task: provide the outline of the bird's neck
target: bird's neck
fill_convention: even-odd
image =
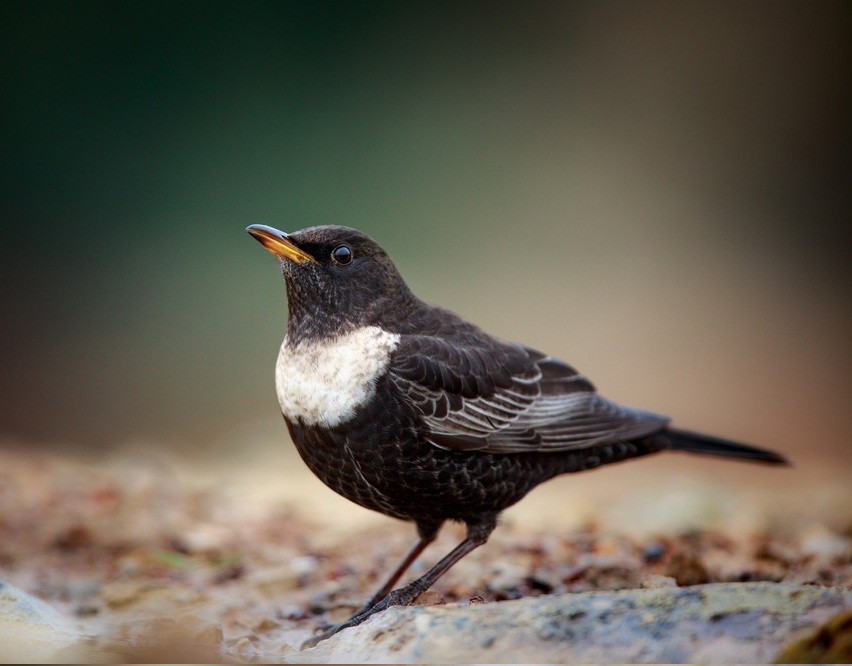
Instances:
[[[352,328],[343,318],[333,312],[321,312],[302,307],[294,307],[291,302],[287,325],[287,340],[289,345],[295,346],[306,340],[317,340],[334,337],[346,332]]]
[[[372,302],[355,311],[350,308],[331,306],[327,303],[301,298],[301,294],[289,292],[287,335],[288,344],[295,346],[303,341],[337,337],[355,330],[366,327],[377,327],[392,333],[401,332],[408,327],[409,321],[417,319],[416,313],[421,309],[423,304],[407,290],[391,297]]]

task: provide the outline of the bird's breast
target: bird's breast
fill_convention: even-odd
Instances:
[[[375,394],[377,380],[386,370],[392,353],[399,343],[399,335],[369,325],[334,337],[315,340],[303,340],[291,346],[286,337],[282,344],[276,367],[276,389],[282,412],[287,419],[305,426],[336,427],[352,419],[357,408],[368,403]]]

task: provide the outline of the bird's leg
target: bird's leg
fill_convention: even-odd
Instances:
[[[359,615],[370,609],[387,596],[399,579],[427,546],[434,541],[443,522],[431,523],[421,522],[417,524],[418,540],[410,549],[401,562],[384,583],[376,592],[350,619]],[[324,624],[317,627],[316,631],[322,634],[336,628],[337,625]]]
[[[396,569],[392,573],[385,582],[357,613],[355,613],[353,617],[358,615],[372,608],[389,594],[398,580],[428,545],[434,541],[437,535],[440,524],[437,526],[430,526],[427,528],[422,525],[418,525],[419,539],[410,549]]]
[[[357,613],[351,618],[304,642],[301,649],[312,647],[344,629],[359,625],[371,616],[392,606],[409,604],[430,587],[455,564],[472,551],[486,542],[496,523],[494,515],[480,521],[467,524],[467,534],[465,539],[421,577],[416,579],[404,587],[391,591],[376,604]]]

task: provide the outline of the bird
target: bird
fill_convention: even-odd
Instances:
[[[486,543],[497,523],[497,516],[540,484],[562,474],[578,472],[663,451],[677,451],[778,465],[790,464],[781,453],[672,426],[666,415],[621,405],[602,396],[588,378],[563,361],[529,347],[494,336],[451,311],[422,301],[412,292],[386,251],[374,240],[356,229],[335,225],[314,226],[290,233],[255,223],[245,230],[278,259],[288,302],[287,327],[274,370],[277,397],[289,434],[306,466],[328,487],[360,506],[415,524],[418,540],[363,607],[351,617],[304,642],[307,648],[392,606],[410,604],[467,554]],[[448,521],[463,523],[465,538],[423,575],[398,588],[394,586]]]

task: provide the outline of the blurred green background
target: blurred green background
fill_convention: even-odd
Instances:
[[[273,365],[287,317],[284,294],[274,259],[243,231],[246,224],[263,223],[289,230],[328,222],[358,227],[384,244],[419,296],[458,311],[494,333],[546,350],[582,369],[611,399],[672,414],[679,424],[778,448],[796,456],[822,454],[847,463],[851,430],[852,267],[848,247],[852,154],[849,72],[852,59],[852,12],[848,2],[533,2],[18,2],[0,3],[0,140],[2,339],[0,434],[6,441],[83,447],[94,452],[148,439],[191,452],[238,451],[269,438],[282,447],[285,436],[273,391]]]

